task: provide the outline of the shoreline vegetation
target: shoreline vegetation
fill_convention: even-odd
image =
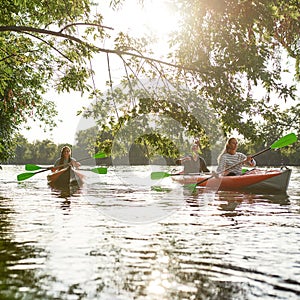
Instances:
[[[66,144],[56,144],[50,140],[37,141],[29,143],[26,138],[22,137],[18,141],[15,151],[14,158],[10,159],[6,162],[0,162],[0,165],[19,165],[30,164],[52,165],[57,158],[60,152],[60,149]],[[112,160],[108,152],[107,158],[95,159],[86,160],[86,164],[93,164],[106,166],[117,165],[162,165],[175,166],[177,158],[158,156],[149,159],[141,149],[140,147],[132,147],[127,155],[121,154]],[[300,158],[297,154],[297,150],[292,152],[285,148],[284,151],[274,151],[261,155],[257,160],[257,166],[300,166]],[[87,150],[89,146],[85,145],[79,143],[73,146],[69,144],[72,148],[73,157],[78,160],[90,156],[92,157]],[[216,158],[212,157],[210,150],[205,150],[201,155],[206,161],[208,165],[217,165]],[[247,149],[247,145],[240,145],[240,147],[245,153],[249,152]]]

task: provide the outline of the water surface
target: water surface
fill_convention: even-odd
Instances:
[[[171,178],[154,183],[149,180],[149,170],[147,166],[110,169],[107,175],[92,175],[86,170],[87,183],[82,189],[69,196],[50,189],[47,185],[45,172],[20,183],[16,182],[16,175],[25,172],[23,166],[4,166],[0,178],[0,299],[258,299],[300,299],[300,168],[294,167],[287,195],[255,195],[235,192],[203,193],[193,194],[172,182]]]

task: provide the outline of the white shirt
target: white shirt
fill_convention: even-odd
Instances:
[[[234,154],[225,153],[221,155],[219,163],[217,170],[217,172],[223,172],[226,168],[227,170],[226,171],[235,173],[237,175],[241,175],[242,173],[242,165],[248,165],[246,164],[248,163],[244,162],[247,158],[248,157],[244,154],[239,152],[237,152]],[[236,166],[229,169],[227,169],[231,166],[234,166],[232,165],[236,165]],[[256,163],[253,159],[253,161],[255,167]]]

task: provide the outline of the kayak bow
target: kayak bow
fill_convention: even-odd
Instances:
[[[61,190],[62,189],[67,189],[71,186],[81,187],[83,185],[84,181],[84,175],[83,175],[72,167],[67,167],[65,168],[60,170],[52,173],[47,176],[48,184],[53,188]]]

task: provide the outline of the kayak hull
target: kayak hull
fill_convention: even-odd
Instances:
[[[61,190],[65,190],[70,188],[71,187],[79,188],[83,185],[84,181],[84,177],[81,173],[74,169],[70,167],[65,168],[52,173],[47,176],[48,185],[55,189]]]
[[[200,184],[200,182],[210,177],[211,175],[200,174],[196,175],[184,175],[172,176],[172,179],[177,182],[183,184],[194,184],[199,183],[198,187],[204,187],[216,190],[233,191],[235,190],[240,191],[256,192],[281,193],[286,193],[289,184],[291,173],[291,169],[286,168],[284,169],[277,169],[269,170],[255,169],[250,171],[243,175],[239,176],[225,176],[217,178],[212,178]]]

